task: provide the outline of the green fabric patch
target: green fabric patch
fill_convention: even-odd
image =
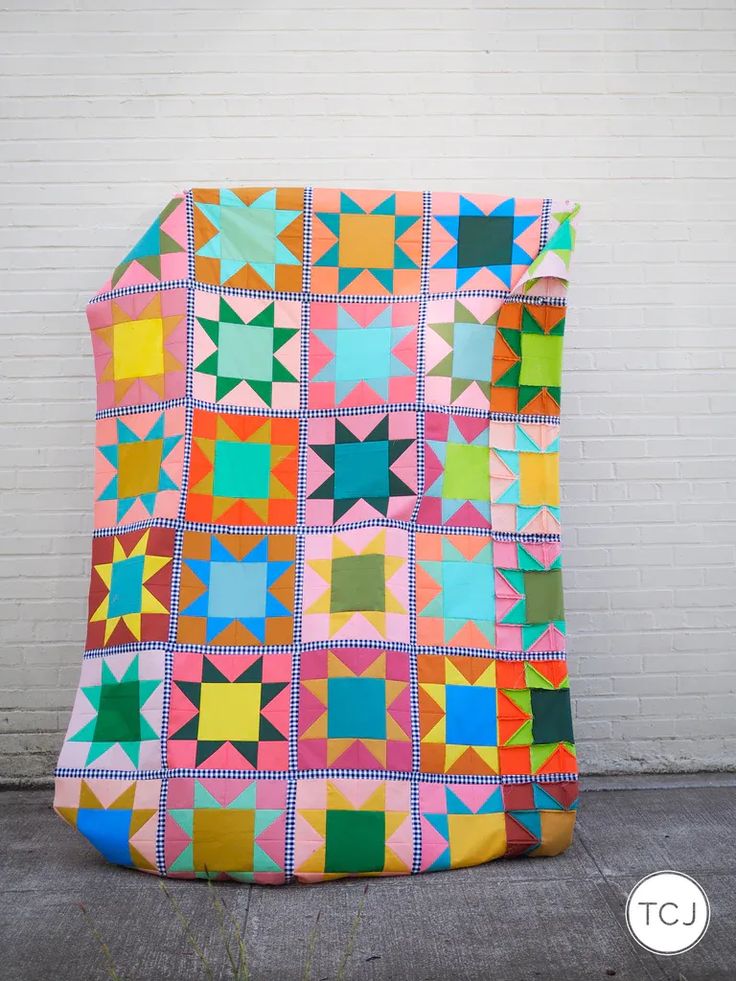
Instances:
[[[559,387],[561,384],[563,337],[534,334],[522,334],[521,340],[522,358],[520,373],[520,385]]]
[[[562,573],[560,569],[546,571],[524,571],[524,588],[526,600],[526,622],[532,624],[563,620],[564,614],[562,580]]]
[[[113,684],[105,684],[100,689],[100,703],[94,729],[93,741],[106,743],[133,742],[141,739],[140,712],[140,694],[138,680]]]
[[[376,554],[353,556],[342,556],[334,559],[332,563],[332,580],[330,602],[330,612],[385,611],[385,601],[384,556]]]
[[[326,847],[325,872],[377,872],[383,870],[385,859],[385,816],[384,812],[368,811],[349,811],[328,811],[326,817]]]
[[[490,447],[448,443],[446,451],[445,470],[442,486],[442,497],[457,500],[490,500]]]
[[[218,374],[227,378],[260,381],[271,381],[273,375],[274,331],[268,328],[223,322],[219,326],[219,340],[217,370]]]
[[[531,689],[531,705],[533,716],[533,740],[535,744],[546,743],[573,742],[572,720],[569,689],[548,690],[544,689]]]
[[[457,264],[459,268],[471,268],[510,264],[514,239],[514,218],[510,216],[485,216],[461,215],[458,220]]]

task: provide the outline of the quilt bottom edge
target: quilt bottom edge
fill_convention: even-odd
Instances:
[[[341,878],[399,876],[472,867],[505,858],[557,856],[567,850],[573,841],[579,791],[577,777],[551,782],[528,781],[508,784],[422,783],[413,802],[410,781],[319,777],[297,778],[301,799],[295,800],[287,781],[244,776],[240,778],[169,778],[163,795],[161,779],[56,776],[53,809],[68,824],[77,830],[107,862],[167,878],[221,880],[268,885],[325,882]]]

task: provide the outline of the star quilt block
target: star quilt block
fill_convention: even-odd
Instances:
[[[410,796],[408,784],[374,779],[336,779],[303,779],[298,782],[296,796],[296,817],[298,841],[295,862],[303,882],[342,877],[349,874],[370,875],[385,875],[411,871],[413,852],[410,815]]]
[[[178,194],[168,203],[149,227],[114,270],[110,279],[103,289],[118,289],[152,284],[185,278],[187,273],[187,237],[185,194]]]
[[[541,229],[542,202],[485,195],[469,195],[443,193],[433,195],[431,240],[430,287],[433,292],[475,289],[511,290],[538,254]]]
[[[54,807],[59,816],[87,839],[108,862],[149,872],[157,872],[156,846],[161,780],[151,779],[71,777],[58,781]]]
[[[451,415],[447,413],[426,413],[424,426],[425,438],[424,466],[425,484],[418,515],[419,524],[427,524],[489,528],[491,524],[490,451],[487,420],[471,416]]]
[[[487,411],[490,405],[491,385],[491,369],[493,362],[497,319],[501,301],[488,297],[469,297],[462,300],[454,299],[429,300],[427,316],[425,397],[428,403],[456,406]]]
[[[193,414],[191,456],[186,511],[187,520],[233,526],[244,525],[293,525],[296,520],[297,478],[299,420],[292,418],[276,418],[238,413],[218,413],[196,408]]]
[[[450,534],[419,533],[416,541],[417,573],[416,584],[419,644],[431,646],[447,646],[485,649],[494,647],[496,631],[494,546],[490,536]]]
[[[155,403],[182,397],[185,392],[187,350],[186,331],[186,313],[187,295],[185,289],[166,289],[159,292],[124,293],[90,306],[89,317],[97,385],[97,404],[99,409]]]
[[[237,881],[273,884],[283,881],[285,857],[286,781],[249,778],[178,778],[171,779],[168,787],[165,838],[165,860],[167,875],[177,878],[233,879]]]
[[[409,660],[404,652],[376,649],[338,648],[305,652],[302,658],[299,724],[299,764],[303,769],[333,767],[357,769],[409,770],[411,766],[411,728]]]
[[[317,189],[314,194],[314,214],[312,236],[312,263],[311,280],[313,292],[321,293],[395,295],[419,293],[421,278],[422,221],[423,209],[422,194],[414,192],[338,191]]]
[[[147,527],[141,530],[119,533],[94,538],[89,595],[89,610],[86,649],[106,648],[128,643],[162,641],[168,639],[171,601],[172,563],[174,532],[169,528]]]
[[[183,407],[175,406],[165,410],[132,414],[123,418],[103,417],[96,422],[95,503],[94,515],[96,528],[111,527],[157,517],[176,518],[180,505],[183,469],[185,414]]]
[[[193,389],[195,397],[204,401],[226,406],[241,406],[250,408],[297,409],[299,401],[301,302],[292,300],[220,295],[199,290],[195,295]]]
[[[229,534],[213,534],[192,531],[185,534],[183,544],[178,626],[178,642],[211,645],[259,646],[290,643],[293,635],[295,539],[293,535]]]
[[[315,409],[377,405],[389,403],[412,403],[416,400],[417,339],[418,303],[312,302],[310,309],[310,331],[309,360],[310,366],[309,407]]]
[[[506,824],[501,787],[449,783],[445,784],[424,784],[419,788],[422,840],[421,871],[438,871],[475,865],[479,857],[486,861],[503,856],[507,847]]]
[[[174,767],[240,770],[277,770],[287,767],[291,658],[286,654],[206,654],[177,652],[174,661],[169,718],[169,764]]]
[[[379,529],[369,527],[334,533],[309,534],[305,550],[303,636],[307,641],[325,638],[379,641],[388,637],[408,640],[409,630],[408,536],[404,531],[392,528]]]
[[[208,284],[256,290],[300,290],[302,282],[303,228],[303,191],[297,188],[237,188],[233,189],[204,189],[193,192],[194,225],[193,229],[195,272],[198,281]]]
[[[312,524],[330,524],[382,516],[386,518],[410,519],[414,508],[417,494],[416,475],[416,418],[414,414],[397,412],[389,415],[374,414],[310,419],[308,433],[306,507],[307,519]]]
[[[521,418],[517,421],[491,421],[489,425],[490,512],[492,528],[502,532],[521,532],[527,534],[560,534],[559,462],[559,429],[555,423],[528,422]]]
[[[105,767],[124,770],[157,769],[161,762],[160,739],[163,699],[164,656],[162,650],[151,650],[143,654],[123,652],[85,659],[79,688],[61,757],[62,765],[73,767]]]
[[[543,304],[504,303],[498,311],[492,361],[490,406],[493,411],[519,413],[525,415],[541,415],[558,416],[560,411],[561,387],[562,348],[565,322],[565,308]]]
[[[441,655],[429,654],[418,656],[419,710],[422,766],[429,772],[464,774],[495,774],[499,773],[498,694],[496,686],[496,664],[492,659],[458,655]]]

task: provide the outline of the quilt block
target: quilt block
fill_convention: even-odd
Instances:
[[[272,883],[449,870],[505,856],[558,854],[571,842],[577,798],[577,770],[567,668],[560,542],[559,431],[566,294],[578,206],[568,201],[443,192],[241,187],[188,189],[171,200],[87,306],[97,389],[92,543],[87,626],[79,688],[56,771],[55,810],[111,862],[166,876]]]

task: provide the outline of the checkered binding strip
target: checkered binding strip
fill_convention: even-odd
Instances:
[[[490,785],[514,785],[534,783],[559,783],[578,780],[577,773],[532,774],[474,775],[430,773],[414,773],[407,771],[362,770],[346,768],[323,768],[310,770],[295,770],[289,775],[295,780],[324,778],[329,779],[354,778],[388,781],[445,784]],[[202,779],[210,778],[284,780],[285,772],[280,770],[272,771],[217,769],[174,768],[166,770],[107,770],[91,768],[57,767],[54,772],[56,777],[70,777],[95,779],[146,780],[159,780],[179,777]]]

